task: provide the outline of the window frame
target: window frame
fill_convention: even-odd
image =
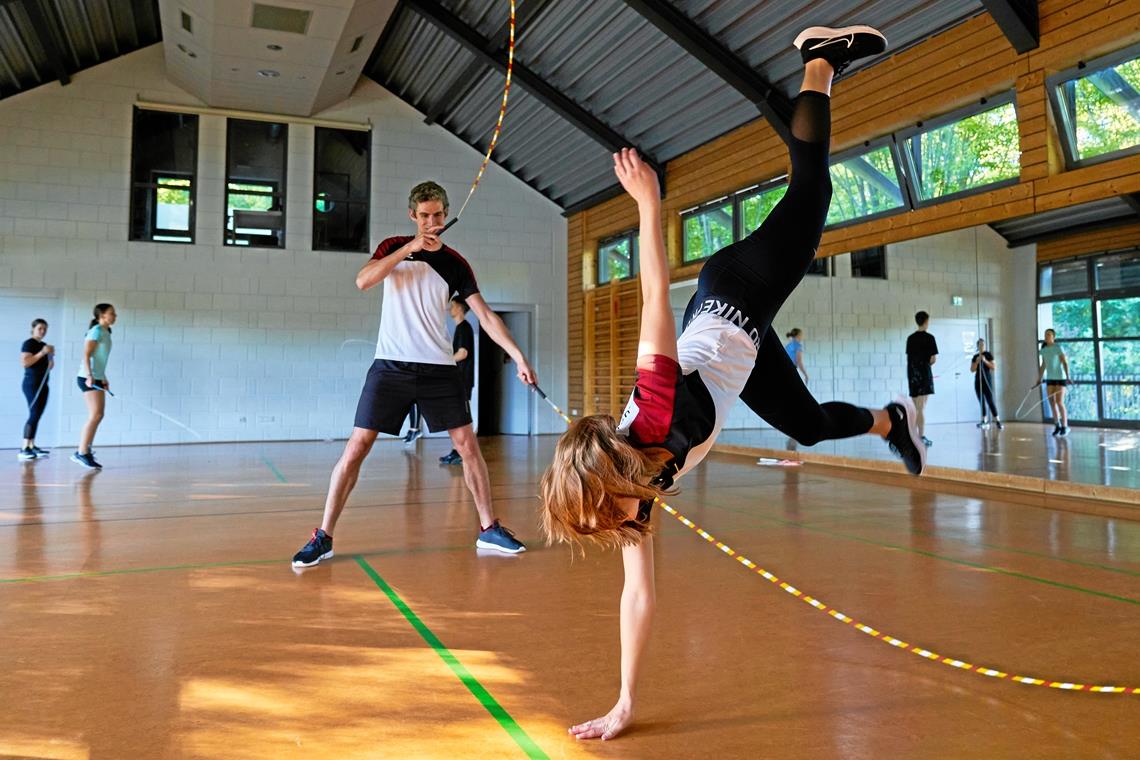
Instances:
[[[1040,344],[1041,326],[1037,318],[1037,307],[1050,303],[1086,299],[1090,301],[1091,336],[1086,338],[1059,338],[1057,342],[1063,344],[1087,343],[1092,345],[1095,380],[1072,381],[1074,385],[1084,385],[1093,386],[1097,415],[1097,420],[1073,420],[1074,425],[1128,429],[1140,429],[1140,421],[1105,417],[1104,388],[1108,386],[1126,386],[1139,384],[1131,381],[1107,381],[1103,379],[1102,342],[1140,342],[1140,336],[1105,337],[1101,335],[1100,301],[1140,297],[1140,288],[1096,289],[1095,264],[1100,258],[1139,249],[1131,249],[1105,251],[1098,254],[1041,262],[1037,266],[1037,277],[1038,283],[1035,304],[1036,345]],[[1070,263],[1076,261],[1083,263],[1086,270],[1086,290],[1044,297],[1040,296],[1040,271],[1043,267]]]
[[[691,259],[686,259],[686,244],[685,224],[688,219],[701,214],[712,209],[722,207],[727,200],[733,214],[730,244],[738,241],[740,228],[739,219],[737,193],[729,193],[704,202],[680,212],[681,244],[681,266],[688,266],[706,261],[717,252],[715,250],[703,256]]]
[[[913,201],[910,196],[910,188],[903,173],[897,146],[893,133],[871,140],[867,140],[855,146],[833,154],[829,158],[829,168],[854,158],[871,153],[885,146],[889,148],[902,200],[902,206],[831,224],[825,224],[824,230],[829,231],[888,217],[913,210]]]
[[[315,126],[313,133],[313,164],[309,211],[311,215],[310,243],[312,250],[345,253],[369,253],[371,249],[371,221],[373,130],[348,130],[341,128]],[[363,249],[353,250],[342,248],[318,247],[316,239],[317,215],[317,183],[319,174],[318,157],[318,134],[321,129],[334,132],[351,131],[367,132],[368,136],[368,147],[366,158],[366,166],[365,201],[342,201],[350,206],[355,205],[363,205],[365,212],[365,230]]]
[[[737,191],[732,194],[734,205],[734,242],[737,242],[748,236],[752,232],[744,233],[744,224],[743,203],[749,198],[770,192],[782,186],[787,186],[789,179],[787,173],[750,186]]]
[[[162,111],[132,106],[131,154],[130,159],[127,222],[128,226],[127,237],[128,241],[181,245],[194,245],[196,241],[196,216],[201,128],[201,120],[198,114]],[[188,175],[182,172],[149,170],[152,181],[148,183],[136,183],[134,179],[137,159],[135,137],[139,116],[142,112],[155,113],[170,113],[175,116],[195,118],[193,172]],[[190,180],[190,193],[187,237],[191,240],[169,240],[157,239],[157,192],[160,187],[157,180],[157,175],[174,178]],[[134,191],[140,188],[148,188],[151,201],[148,215],[149,237],[135,237],[134,232]]]
[[[640,252],[638,244],[639,230],[635,228],[598,240],[595,253],[596,269],[594,280],[596,287],[605,287],[613,284],[631,281],[637,278],[640,272],[639,259]],[[614,243],[623,239],[628,239],[630,246],[630,276],[619,278],[612,278],[603,282],[601,278],[602,269],[601,252],[604,246]]]
[[[1122,158],[1140,153],[1140,143],[1131,147],[1083,159],[1077,157],[1075,126],[1070,119],[1060,94],[1061,86],[1069,82],[1084,78],[1103,69],[1111,68],[1123,63],[1140,58],[1140,43],[1136,43],[1110,54],[1087,61],[1079,61],[1075,66],[1046,77],[1046,93],[1056,122],[1058,136],[1067,170],[1077,169]]]
[[[986,112],[1012,104],[1014,108],[1016,122],[1018,116],[1016,90],[1010,89],[994,95],[983,97],[973,103],[930,119],[922,120],[913,126],[894,132],[896,159],[901,163],[908,187],[908,193],[916,210],[1018,184],[1021,180],[1020,141],[1018,145],[1019,162],[1017,176],[929,199],[923,199],[918,180],[918,172],[911,154],[906,148],[906,141]]]
[[[870,279],[886,281],[889,280],[889,272],[887,250],[887,245],[878,245],[846,252],[850,255],[851,273],[851,279]],[[882,259],[882,270],[883,274],[880,276],[860,275],[855,273],[856,269],[856,263],[855,258],[856,254],[874,250],[879,251]]]
[[[288,242],[287,232],[288,224],[288,213],[287,200],[289,145],[290,137],[289,122],[281,122],[258,119],[243,119],[232,117],[226,117],[226,141],[224,172],[222,187],[223,192],[222,217],[222,247],[245,249],[287,250]],[[231,177],[230,172],[231,149],[230,126],[231,122],[244,122],[264,124],[279,124],[285,129],[283,157],[281,169],[282,178],[279,189],[268,195],[280,199],[281,219],[281,239],[279,245],[267,245],[248,242],[242,245],[236,242],[237,231],[236,224],[232,233],[233,239],[229,228],[230,212],[229,205],[230,183],[275,185],[279,183],[271,180]],[[242,193],[238,194],[265,194],[254,191]]]

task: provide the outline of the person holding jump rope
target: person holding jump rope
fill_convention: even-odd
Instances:
[[[23,430],[23,444],[16,457],[23,462],[50,455],[50,451],[38,448],[35,444],[35,440],[39,422],[46,408],[49,395],[48,378],[51,370],[54,366],[54,346],[44,342],[49,325],[43,318],[36,318],[31,324],[31,337],[24,341],[21,347],[21,364],[24,369],[22,388],[28,407],[28,417]]]

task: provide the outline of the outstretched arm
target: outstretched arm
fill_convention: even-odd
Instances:
[[[530,385],[537,385],[537,375],[516,343],[502,319],[487,305],[479,292],[467,297],[466,302],[479,320],[481,328],[514,360],[517,366],[517,377],[524,383]]]
[[[649,637],[655,605],[655,593],[652,540],[646,536],[636,545],[622,548],[625,578],[620,607],[621,666],[621,688],[617,702],[607,715],[570,727],[569,732],[579,739],[601,738],[605,740],[615,737],[629,726],[633,721],[636,684],[644,651]]]
[[[643,304],[641,318],[638,357],[660,354],[677,360],[675,323],[669,298],[669,275],[661,223],[660,187],[655,171],[641,160],[635,150],[627,148],[614,154],[615,173],[624,188],[637,203],[639,213],[640,277]]]

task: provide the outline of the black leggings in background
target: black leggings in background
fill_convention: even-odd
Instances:
[[[982,419],[986,414],[987,404],[993,419],[998,419],[998,414],[993,396],[991,384],[980,373],[975,379],[975,390],[979,401]]]
[[[712,255],[701,271],[696,292],[685,317],[685,324],[708,298],[720,298],[741,309],[750,319],[749,329],[756,330],[759,337],[756,364],[739,398],[767,423],[805,445],[864,434],[875,424],[869,410],[841,402],[819,403],[808,390],[771,325],[779,310],[806,274],[819,245],[832,194],[829,166],[830,128],[830,99],[821,93],[804,92],[796,99],[789,146],[792,168],[787,193],[755,232]]]
[[[29,415],[24,427],[24,439],[35,440],[39,422],[46,408],[49,394],[49,387],[45,377],[41,391],[40,384],[32,377],[25,377],[22,388],[26,401],[29,406]]]

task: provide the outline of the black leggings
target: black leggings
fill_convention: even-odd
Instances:
[[[45,376],[42,386],[32,377],[26,376],[23,381],[22,388],[26,401],[29,406],[29,415],[24,427],[23,438],[34,441],[38,427],[39,422],[46,408],[49,394],[49,388]]]
[[[829,173],[830,99],[821,93],[801,92],[795,103],[789,147],[792,169],[787,193],[755,232],[712,255],[701,270],[696,293],[686,313],[685,324],[710,298],[729,303],[748,316],[747,328],[757,346],[756,365],[739,397],[747,406],[772,426],[804,445],[868,433],[875,421],[869,410],[840,402],[819,403],[808,390],[771,325],[778,311],[805,275],[817,251],[833,191]]]
[[[985,417],[987,404],[993,419],[998,419],[998,414],[993,396],[991,384],[980,373],[975,379],[975,389],[980,405],[981,417]]]

